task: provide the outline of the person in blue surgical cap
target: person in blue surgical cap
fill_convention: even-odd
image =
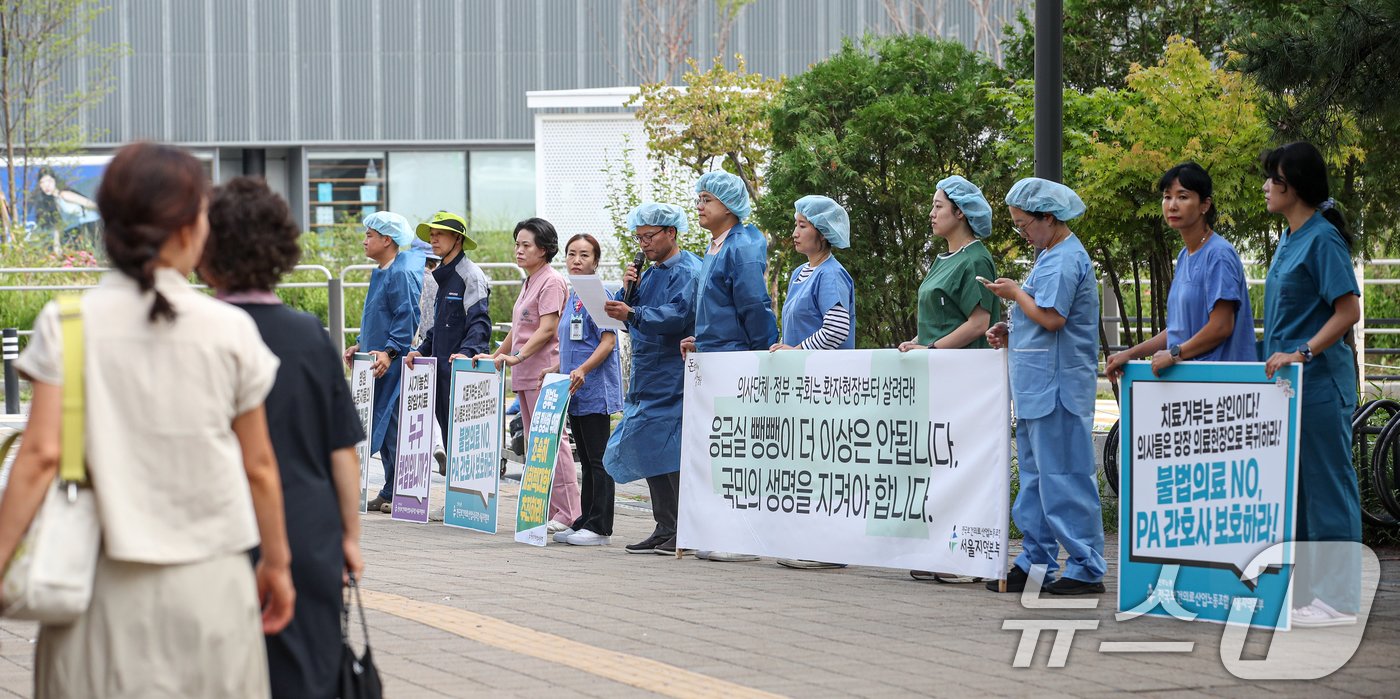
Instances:
[[[854,349],[856,317],[853,280],[833,254],[833,249],[844,249],[850,246],[850,221],[846,210],[829,197],[810,195],[795,201],[794,249],[808,259],[792,273],[783,309],[781,341],[769,349]]]
[[[980,189],[961,176],[951,176],[938,182],[929,221],[934,235],[947,241],[948,251],[936,256],[919,288],[917,298],[917,337],[898,346],[900,351],[930,348],[939,349],[988,348],[985,333],[1000,317],[1000,306],[995,296],[976,278],[996,279],[995,264],[990,253],[981,241],[992,233],[992,212]]]
[[[741,222],[751,213],[751,205],[746,186],[740,177],[726,172],[710,172],[702,176],[695,186],[699,224],[712,234],[712,240],[704,258],[696,307],[695,334],[682,342],[682,352],[694,351],[709,352],[767,350],[778,340],[776,319],[765,283],[767,248],[765,236],[756,227]]]
[[[604,454],[604,469],[618,484],[645,478],[650,492],[655,529],[649,537],[624,549],[630,554],[675,555],[678,506],[684,364],[679,349],[681,339],[690,335],[694,326],[694,303],[701,266],[699,258],[679,247],[677,237],[688,229],[686,213],[680,206],[647,202],[630,211],[625,221],[642,253],[652,265],[644,271],[629,264],[623,278],[624,286],[605,306],[608,316],[625,323],[631,339],[631,378],[624,400],[622,419],[608,441]]]
[[[397,452],[400,363],[396,360],[411,350],[420,315],[419,305],[425,266],[425,254],[411,247],[415,236],[404,216],[390,212],[377,212],[364,219],[365,233],[363,244],[366,255],[379,266],[372,271],[364,306],[359,341],[345,350],[345,361],[350,364],[354,354],[362,349],[374,358],[375,386],[370,451],[379,453],[386,482],[378,495],[368,503],[368,511],[390,512]]]
[[[993,347],[1010,346],[1010,380],[1017,419],[1016,432],[1020,487],[1013,509],[1013,519],[1023,534],[1023,550],[1006,575],[1007,592],[1023,591],[1033,566],[1045,565],[1045,580],[1058,570],[1057,556],[1062,545],[1069,556],[1061,576],[1043,588],[1053,594],[1070,595],[1104,593],[1104,536],[1092,438],[1092,423],[1096,397],[1099,299],[1094,271],[1086,249],[1065,223],[1083,214],[1086,208],[1076,193],[1065,185],[1039,178],[1026,178],[1015,183],[1005,199],[1014,227],[1041,252],[1023,285],[1003,277],[985,285],[997,296],[1012,302],[1010,325],[999,323],[986,333]],[[990,581],[987,589],[998,591],[998,581]]]
[[[996,279],[995,262],[982,240],[992,233],[992,211],[979,188],[961,176],[954,175],[938,181],[929,219],[933,235],[946,241],[947,251],[935,257],[917,293],[917,337],[898,346],[901,353],[919,349],[984,349],[989,347],[985,335],[991,324],[1000,318],[1001,310],[999,300],[976,278]],[[916,580],[944,583],[975,583],[983,580],[979,577],[912,569],[909,574]]]
[[[694,336],[681,341],[681,355],[691,351],[714,352],[767,350],[778,342],[777,323],[765,282],[767,255],[766,238],[756,227],[741,223],[752,212],[746,184],[738,176],[724,172],[710,172],[702,176],[696,184],[698,218],[701,226],[711,233],[712,241],[703,260],[696,303]],[[755,561],[758,557],[750,554],[698,551],[697,557],[718,561]]]
[[[856,317],[853,280],[833,254],[833,250],[850,248],[850,223],[848,214],[837,202],[825,196],[809,195],[795,201],[793,248],[808,259],[791,274],[782,314],[781,341],[771,347],[771,351],[786,350],[854,349]],[[801,569],[844,568],[845,564],[802,559],[779,558],[777,563],[788,568]]]

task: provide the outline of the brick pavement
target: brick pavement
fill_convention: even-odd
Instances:
[[[913,582],[905,571],[861,567],[819,571],[788,570],[767,559],[757,563],[723,563],[624,553],[622,545],[644,538],[652,524],[644,509],[620,507],[613,546],[589,549],[555,545],[540,549],[512,543],[513,502],[502,502],[503,533],[489,536],[441,527],[390,522],[387,515],[365,515],[366,596],[373,646],[389,697],[532,696],[579,697],[788,695],[793,696],[1053,696],[1104,697],[1124,695],[1249,697],[1400,696],[1400,554],[1382,554],[1382,583],[1361,648],[1346,668],[1313,682],[1247,682],[1227,673],[1219,658],[1221,626],[1146,618],[1120,623],[1113,621],[1116,543],[1110,542],[1109,592],[1093,610],[1024,610],[1015,595],[995,595],[975,586]],[[1020,632],[1001,630],[1006,618],[1098,620],[1100,629],[1076,633],[1065,668],[1046,668],[1052,638],[1043,633],[1030,668],[1012,668]],[[34,626],[9,621],[0,623],[0,692],[28,696]],[[1108,655],[1096,652],[1103,640],[1175,640],[1196,642],[1191,654]],[[1270,636],[1253,631],[1248,649],[1261,653]],[[645,488],[624,487],[619,496],[628,502]]]

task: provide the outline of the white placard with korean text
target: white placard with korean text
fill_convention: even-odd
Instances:
[[[1001,578],[1005,570],[1009,512],[1010,404],[1005,353],[999,350],[913,351],[853,350],[709,353],[691,353],[686,364],[678,547]]]

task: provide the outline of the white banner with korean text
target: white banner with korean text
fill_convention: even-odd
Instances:
[[[854,350],[689,354],[686,364],[678,546],[688,548],[1001,578],[1005,570],[1009,512],[1010,404],[1005,352],[997,350],[912,351]]]

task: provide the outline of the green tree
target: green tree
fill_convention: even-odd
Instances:
[[[1400,218],[1400,88],[1400,39],[1400,3],[1395,0],[1329,0],[1319,3],[1312,20],[1304,22],[1288,16],[1274,18],[1234,44],[1241,53],[1231,66],[1253,77],[1265,89],[1279,96],[1271,104],[1270,115],[1278,141],[1309,140],[1318,144],[1332,164],[1337,185],[1332,190],[1364,238],[1375,244],[1360,246],[1364,254],[1376,249],[1400,252],[1396,231]]]
[[[772,108],[773,159],[768,176],[768,194],[758,204],[758,220],[765,229],[775,233],[792,228],[792,202],[808,193],[830,196],[848,209],[852,225],[852,248],[837,254],[856,282],[858,347],[889,347],[916,335],[915,296],[932,258],[942,246],[929,230],[928,215],[937,180],[958,173],[981,186],[991,202],[999,202],[1006,191],[1007,176],[994,146],[1006,128],[1006,112],[989,98],[989,90],[1003,75],[985,56],[969,51],[959,43],[920,36],[866,38],[858,47],[848,40],[841,51],[786,82]],[[796,260],[788,245],[782,251],[770,246],[772,277],[784,279]],[[1011,239],[1010,234],[993,236],[993,242]]]
[[[1123,91],[1100,87],[1087,93],[1065,90],[1065,179],[1084,199],[1088,213],[1070,224],[1106,276],[1109,290],[1120,308],[1139,309],[1148,326],[1138,323],[1134,343],[1165,328],[1165,305],[1180,241],[1162,220],[1157,182],[1163,171],[1185,160],[1196,160],[1212,174],[1220,221],[1217,229],[1245,253],[1272,254],[1271,223],[1259,194],[1258,155],[1269,145],[1270,133],[1263,111],[1263,95],[1248,78],[1215,67],[1189,40],[1174,38],[1156,65],[1134,68],[1126,77]],[[1008,162],[1029,168],[1033,83],[1022,80],[997,96],[1011,111],[1015,128],[1006,143]],[[1124,304],[1125,287],[1133,302]]]
[[[731,71],[717,58],[709,70],[701,72],[694,60],[689,61],[690,70],[683,75],[683,88],[659,83],[644,84],[629,103],[647,133],[646,152],[658,176],[641,183],[630,161],[630,148],[625,148],[622,161],[609,164],[604,171],[609,181],[608,209],[615,221],[615,232],[624,264],[638,248],[622,222],[628,210],[648,197],[689,208],[694,196],[691,187],[699,176],[719,166],[743,178],[753,200],[758,201],[771,142],[769,107],[783,81],[748,72],[743,57],[736,55],[736,69]],[[709,238],[691,213],[691,230],[678,238],[682,247],[702,255]],[[720,5],[722,10],[738,14],[746,2],[730,2]]]
[[[93,134],[83,132],[79,114],[102,100],[113,88],[111,63],[126,52],[126,46],[101,46],[86,40],[95,20],[107,8],[95,0],[5,0],[0,5],[0,128],[5,160],[10,167],[26,167],[30,161],[75,153]],[[0,230],[8,241],[8,225],[25,219],[26,195],[15,177],[10,175],[0,206],[9,216],[0,216]],[[78,60],[85,64],[84,79],[75,85],[62,82],[65,69]]]
[[[1281,18],[1306,22],[1312,3],[1270,0],[1164,0],[1148,3],[1137,0],[1065,0],[1063,15],[1063,71],[1066,85],[1087,93],[1097,87],[1123,89],[1134,65],[1152,65],[1159,60],[1171,36],[1180,36],[1192,41],[1215,64],[1224,62],[1230,41],[1250,33],[1262,23]],[[1002,44],[1007,72],[1016,80],[1033,78],[1034,40],[1033,25],[1022,10],[1013,24],[1006,27]]]
[[[737,68],[730,72],[718,58],[709,70],[701,72],[693,59],[688,62],[690,69],[683,75],[684,89],[660,83],[644,84],[629,104],[636,107],[636,116],[643,124],[648,136],[648,155],[655,159],[673,161],[699,175],[712,170],[718,160],[728,170],[744,179],[752,197],[757,198],[770,142],[768,107],[783,81],[748,72],[743,56],[736,56]]]

